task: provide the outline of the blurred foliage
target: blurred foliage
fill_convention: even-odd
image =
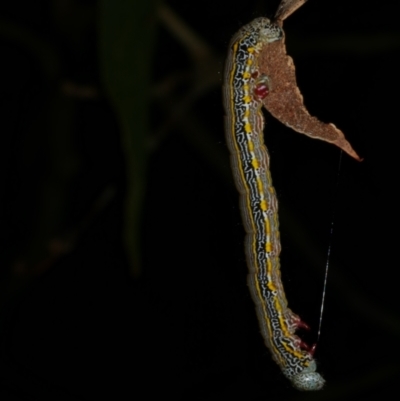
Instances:
[[[100,66],[103,82],[117,116],[121,129],[122,144],[127,168],[127,192],[125,201],[124,236],[124,243],[129,256],[132,273],[136,277],[141,271],[141,244],[140,237],[148,161],[148,149],[146,145],[149,135],[149,115],[150,87],[156,28],[155,22],[156,0],[144,1],[125,1],[101,0],[99,12],[99,40]]]

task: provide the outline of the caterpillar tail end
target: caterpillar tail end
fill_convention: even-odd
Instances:
[[[292,383],[295,388],[301,391],[316,391],[321,389],[324,385],[325,381],[319,373],[315,372],[304,372],[304,371],[291,378]]]
[[[325,381],[321,375],[316,371],[316,365],[315,360],[311,360],[310,364],[306,367],[300,372],[290,377],[289,378],[296,389],[302,391],[316,391],[321,389],[324,385]]]

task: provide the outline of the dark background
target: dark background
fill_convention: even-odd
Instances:
[[[163,396],[176,400],[275,399],[350,400],[390,396],[397,391],[399,375],[400,308],[397,295],[398,233],[396,190],[400,36],[398,5],[379,2],[368,8],[365,1],[311,0],[285,21],[287,49],[294,60],[299,85],[310,113],[341,128],[364,161],[359,163],[342,154],[336,147],[293,132],[266,114],[265,140],[270,153],[272,175],[280,204],[281,256],[282,273],[289,304],[313,329],[301,336],[310,344],[316,341],[327,251],[332,246],[322,333],[315,352],[319,370],[328,382],[322,392],[301,394],[285,379],[264,346],[247,286],[243,244],[244,234],[224,136],[221,82],[224,58],[230,38],[240,26],[261,15],[272,16],[279,1],[214,2],[166,2],[186,26],[206,47],[205,55],[183,41],[160,16],[159,3],[124,2],[70,0],[38,1],[18,0],[0,5],[1,86],[0,321],[0,394],[4,400],[27,400],[148,399]],[[104,73],[107,35],[98,33],[112,15],[107,9],[128,7],[123,15],[142,30],[131,40],[149,50],[143,58],[132,46],[133,64],[144,74],[142,89],[134,90],[127,84],[126,103],[114,101]],[[121,115],[128,115],[133,124],[145,115],[144,124],[130,130],[134,147],[123,140]],[[140,217],[133,229],[132,249],[126,246],[126,223],[129,212]],[[140,80],[142,76],[134,69],[121,71],[120,80]],[[129,184],[138,200],[126,206]],[[121,32],[122,43],[130,33]]]

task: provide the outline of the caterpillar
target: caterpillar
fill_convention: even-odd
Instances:
[[[289,310],[281,279],[279,256],[281,249],[278,222],[278,204],[269,169],[269,155],[263,139],[264,120],[261,109],[263,99],[267,96],[272,84],[267,76],[258,71],[257,58],[262,48],[270,43],[283,39],[282,29],[267,18],[257,18],[240,29],[232,38],[225,67],[223,93],[225,113],[225,129],[235,183],[240,194],[240,207],[244,226],[246,231],[245,250],[248,268],[248,284],[254,302],[264,342],[284,374],[292,383],[294,387],[300,390],[320,390],[326,382],[316,370],[316,363],[313,357],[314,347],[308,347],[295,333],[298,328],[307,327],[296,314]]]

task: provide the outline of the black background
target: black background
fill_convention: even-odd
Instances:
[[[323,391],[313,394],[299,394],[282,375],[263,344],[247,286],[242,227],[237,193],[228,175],[229,161],[224,135],[221,81],[195,99],[188,108],[221,157],[219,167],[209,161],[206,152],[174,123],[149,154],[141,229],[142,265],[140,274],[133,279],[122,243],[126,173],[126,162],[119,134],[119,122],[102,87],[96,23],[100,5],[95,1],[19,1],[0,5],[0,41],[2,57],[1,182],[1,283],[0,338],[1,396],[11,400],[90,400],[106,396],[118,399],[148,399],[163,396],[184,400],[265,399],[363,399],[367,396],[387,397],[397,390],[400,324],[396,267],[398,263],[396,190],[400,37],[398,5],[379,2],[367,8],[364,1],[311,0],[284,22],[287,48],[295,63],[298,83],[310,113],[338,126],[364,160],[361,164],[344,155],[335,147],[293,132],[266,114],[265,140],[270,153],[272,175],[280,204],[281,266],[289,306],[313,328],[302,336],[308,343],[316,342],[327,250],[331,244],[331,260],[322,330],[316,353],[318,368],[328,382]],[[200,3],[169,0],[168,5],[214,52],[219,77],[231,35],[243,24],[260,15],[273,15],[278,1],[220,2],[205,0]],[[172,76],[190,76],[195,67],[185,49],[163,24],[158,25],[151,72],[154,87]],[[157,99],[151,98],[149,139],[170,117]],[[66,81],[96,89],[95,98],[63,95],[61,89]],[[52,259],[46,251],[48,240],[69,237],[69,250]],[[180,81],[172,95],[184,98],[194,78]],[[90,210],[106,190],[112,194],[104,207],[92,216]],[[41,226],[42,216],[52,217],[52,207],[57,221],[50,219],[48,232]],[[65,127],[67,135],[58,135]]]

